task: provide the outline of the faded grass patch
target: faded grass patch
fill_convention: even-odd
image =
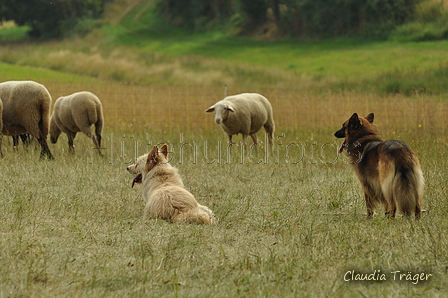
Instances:
[[[0,50],[1,60],[19,65],[31,65],[37,67],[43,66],[47,68],[59,71],[86,75],[102,79],[112,79],[119,82],[143,85],[155,83],[165,85],[188,85],[193,84],[216,85],[230,84],[236,81],[251,83],[249,76],[256,76],[260,85],[267,81],[274,81],[274,75],[270,75],[267,70],[253,66],[231,65],[225,65],[203,57],[184,57],[180,58],[166,57],[160,54],[143,54],[118,48],[109,53],[101,53],[94,47],[86,51],[78,49],[71,49],[64,47],[50,51],[45,49],[25,46],[19,54],[12,49],[6,49]]]

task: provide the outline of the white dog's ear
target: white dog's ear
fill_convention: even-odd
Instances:
[[[235,110],[232,106],[228,105],[227,104],[226,109],[231,112],[235,112]]]
[[[214,105],[210,107],[204,112],[206,113],[210,113],[214,111],[215,111],[215,105]]]
[[[157,146],[154,146],[153,148],[148,154],[146,165],[148,171],[154,167],[158,162],[159,161],[159,157],[158,153],[159,149]]]
[[[168,159],[168,148],[167,144],[164,144],[161,148],[161,153],[166,157],[164,158]]]

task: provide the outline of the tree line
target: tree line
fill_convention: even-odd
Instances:
[[[286,35],[295,36],[326,37],[344,35],[356,35],[373,36],[387,33],[396,26],[412,19],[417,4],[423,0],[157,0],[156,9],[160,16],[175,25],[198,30],[210,26],[214,26],[218,23],[227,24],[241,28],[243,32],[249,32],[268,22],[273,23]]]
[[[60,37],[71,32],[82,33],[91,29],[96,20],[101,17],[104,7],[104,3],[108,0],[1,0],[0,5],[0,21],[7,20],[13,20],[16,24],[21,26],[26,25],[30,27],[29,35],[33,37],[46,38]]]
[[[396,26],[404,23],[412,18],[417,5],[421,0],[155,0],[155,9],[157,17],[162,18],[170,24],[192,30],[204,30],[227,27],[237,28],[239,32],[249,34],[264,25],[269,24],[273,25],[286,36],[328,37],[343,35],[353,35],[376,36],[387,33]],[[31,28],[30,35],[36,37],[50,38],[63,36],[72,31],[79,33],[90,29],[103,12],[105,2],[110,0],[2,0],[0,4],[0,20],[13,20],[19,25],[27,25]]]

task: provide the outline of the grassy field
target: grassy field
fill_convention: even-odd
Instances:
[[[152,12],[141,8],[125,10],[117,6],[121,17],[83,39],[43,42],[0,42],[0,81],[29,79],[45,84],[54,99],[83,89],[96,93],[103,103],[105,122],[103,136],[104,158],[99,157],[85,135],[78,135],[75,141],[75,155],[69,155],[66,135],[51,147],[55,161],[39,160],[39,150],[20,148],[14,151],[10,137],[3,137],[3,158],[0,162],[0,297],[379,297],[445,297],[448,290],[448,190],[447,132],[448,98],[444,85],[448,74],[446,42],[418,43],[369,42],[348,40],[263,42],[216,33],[186,35],[182,32],[154,31],[154,24],[144,23],[143,16]],[[365,219],[365,205],[362,191],[344,155],[336,155],[340,141],[332,135],[354,111],[364,116],[374,111],[376,124],[383,138],[405,140],[419,156],[426,181],[423,204],[426,211],[421,222],[400,217],[394,220],[385,220],[380,210],[372,220]],[[131,189],[132,177],[125,167],[154,144],[169,143],[173,165],[178,167],[187,187],[200,202],[213,210],[220,221],[214,226],[172,224],[159,220],[144,220],[140,184]],[[257,134],[262,144],[248,155],[241,154],[240,143],[229,153],[225,135],[205,110],[223,97],[225,83],[228,93],[257,92],[264,94],[273,105],[276,128],[273,155],[265,154],[263,131]],[[123,0],[114,3],[137,4],[147,2]],[[371,280],[358,281],[360,274]]]
[[[28,79],[36,72],[55,98],[77,90],[91,90],[101,98],[105,109],[104,158],[98,156],[85,136],[79,135],[75,141],[76,156],[69,156],[65,136],[51,148],[57,160],[41,162],[38,150],[21,148],[14,152],[10,138],[4,138],[4,159],[0,163],[1,224],[0,297],[139,297],[145,295],[156,297],[306,297],[410,296],[443,297],[448,289],[447,268],[447,203],[446,114],[448,110],[446,101],[420,96],[412,98],[399,96],[380,97],[366,94],[327,94],[323,96],[303,94],[293,89],[261,89],[272,102],[277,126],[274,155],[265,157],[264,146],[254,150],[252,158],[242,157],[239,146],[229,155],[224,134],[203,111],[222,96],[223,90],[202,86],[172,87],[123,85],[107,81],[64,77],[58,82],[59,73],[22,68]],[[427,211],[420,222],[399,217],[393,221],[385,220],[380,212],[373,220],[366,220],[362,191],[344,157],[336,154],[338,141],[331,135],[354,110],[364,115],[374,111],[379,130],[385,138],[397,138],[407,141],[419,155],[426,180],[424,207]],[[128,163],[157,143],[168,143],[172,151],[172,164],[179,168],[187,187],[201,203],[211,207],[220,221],[214,226],[172,224],[158,220],[142,220],[143,203],[139,186],[130,188],[132,177],[125,169]],[[378,280],[352,281],[358,273],[371,274]]]

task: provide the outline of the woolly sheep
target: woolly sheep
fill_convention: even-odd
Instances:
[[[50,135],[52,143],[56,143],[61,132],[67,134],[70,153],[74,151],[73,140],[78,132],[82,132],[93,141],[94,144],[100,155],[102,155],[100,149],[102,136],[101,136],[103,124],[103,116],[102,105],[98,97],[93,93],[86,91],[81,91],[70,95],[61,97],[56,100],[53,113],[50,119]],[[95,126],[95,136],[92,132],[90,127],[94,124]]]
[[[275,125],[273,115],[272,107],[269,101],[262,95],[255,93],[244,93],[236,95],[228,96],[214,104],[204,112],[209,113],[215,111],[215,122],[220,125],[224,132],[228,133],[229,144],[232,144],[232,135],[241,133],[243,137],[243,145],[246,146],[247,137],[250,135],[256,145],[257,143],[257,139],[256,134],[263,125],[268,135],[269,144],[272,150],[273,136]]]
[[[33,137],[37,140],[41,146],[41,157],[53,158],[46,139],[49,131],[49,126],[50,108],[52,100],[51,96],[47,89],[42,85],[33,81],[7,81],[0,84],[0,96],[3,102],[3,111],[2,115],[3,123],[3,127],[2,131],[4,135],[13,136],[29,132]]]

